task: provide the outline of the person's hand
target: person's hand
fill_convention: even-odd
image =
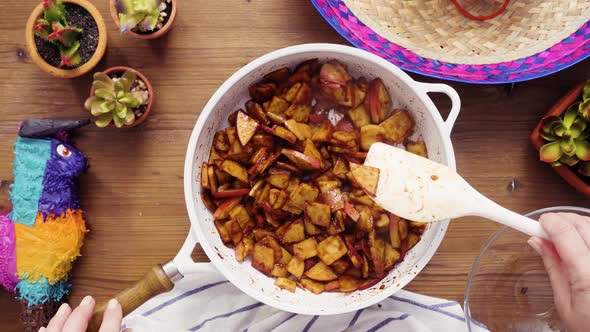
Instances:
[[[79,306],[72,311],[71,307],[66,303],[62,304],[55,315],[50,321],[46,327],[42,327],[38,332],[82,332],[86,331],[90,319],[94,311],[95,305],[94,299],[90,296],[86,296],[81,302]],[[113,299],[109,301],[105,311],[99,332],[119,332],[122,319],[122,310],[121,306],[117,300]]]
[[[588,331],[590,327],[590,218],[570,213],[549,213],[541,216],[539,220],[552,242],[534,237],[527,242],[541,255],[550,279],[557,311],[570,332]]]

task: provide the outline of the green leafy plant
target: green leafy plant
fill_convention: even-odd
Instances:
[[[37,20],[33,28],[36,35],[45,40],[52,43],[57,46],[60,52],[60,56],[61,60],[60,67],[72,67],[77,65],[82,61],[78,52],[80,45],[78,38],[83,29],[70,26],[66,19],[66,11],[64,6],[61,1],[53,0],[43,0],[44,11],[42,17]]]
[[[578,104],[572,104],[562,117],[554,116],[546,119],[541,129],[541,136],[547,143],[542,146],[540,150],[540,156],[542,161],[549,163],[554,166],[566,165],[573,166],[583,161],[590,161],[590,144],[588,140],[590,137],[590,129],[587,122],[578,110]]]
[[[585,85],[583,89],[581,97],[582,99],[580,103],[578,105],[578,110],[583,117],[587,120],[590,121],[590,80],[588,80]]]
[[[117,0],[115,4],[117,11],[119,15],[120,27],[121,32],[127,32],[135,28],[139,29],[141,31],[152,31],[156,28],[160,14],[160,0]]]
[[[116,78],[112,78],[105,74],[100,72],[94,74],[94,80],[92,86],[93,94],[86,100],[84,105],[86,109],[90,111],[92,115],[96,117],[95,124],[99,127],[106,127],[113,121],[118,128],[134,123],[135,117],[134,109],[147,102],[147,96],[141,91],[132,91],[132,87],[136,79],[135,71],[128,70],[120,77]]]

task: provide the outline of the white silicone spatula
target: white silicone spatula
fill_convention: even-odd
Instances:
[[[373,199],[383,208],[405,219],[423,222],[434,222],[466,216],[479,216],[490,219],[530,235],[549,239],[538,222],[509,210],[495,203],[478,192],[472,187],[458,174],[446,166],[395,147],[381,143],[373,143],[365,161],[365,165],[379,168],[380,172],[376,195]]]

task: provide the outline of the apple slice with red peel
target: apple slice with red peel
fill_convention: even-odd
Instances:
[[[236,198],[232,198],[228,199],[219,205],[219,206],[216,210],[213,215],[214,219],[222,219],[227,218],[228,214],[229,216],[229,211],[239,204],[241,200],[241,197],[234,197]]]
[[[317,170],[321,168],[321,161],[315,158],[306,155],[298,151],[290,149],[282,149],[281,154],[285,155],[288,159],[292,161],[295,165],[301,169],[306,170]]]
[[[239,140],[242,145],[243,146],[247,145],[254,135],[259,125],[258,121],[255,120],[244,113],[240,111],[237,115],[236,124],[237,132]]]
[[[222,191],[218,191],[213,193],[214,198],[218,199],[223,198],[229,198],[242,196],[248,194],[250,190],[249,188],[245,188],[243,189],[234,189]]]
[[[352,161],[349,165],[351,173],[356,182],[360,185],[363,190],[368,196],[375,197],[379,180],[379,169],[374,167],[358,164],[352,163]]]
[[[378,124],[386,118],[388,112],[391,105],[391,98],[388,92],[381,79],[377,78],[370,82],[367,95],[371,120],[374,124]]]

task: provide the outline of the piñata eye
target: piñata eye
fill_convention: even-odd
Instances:
[[[71,155],[71,151],[66,147],[64,145],[60,144],[59,146],[58,144],[56,151],[57,149],[58,154],[64,157],[68,157]]]

